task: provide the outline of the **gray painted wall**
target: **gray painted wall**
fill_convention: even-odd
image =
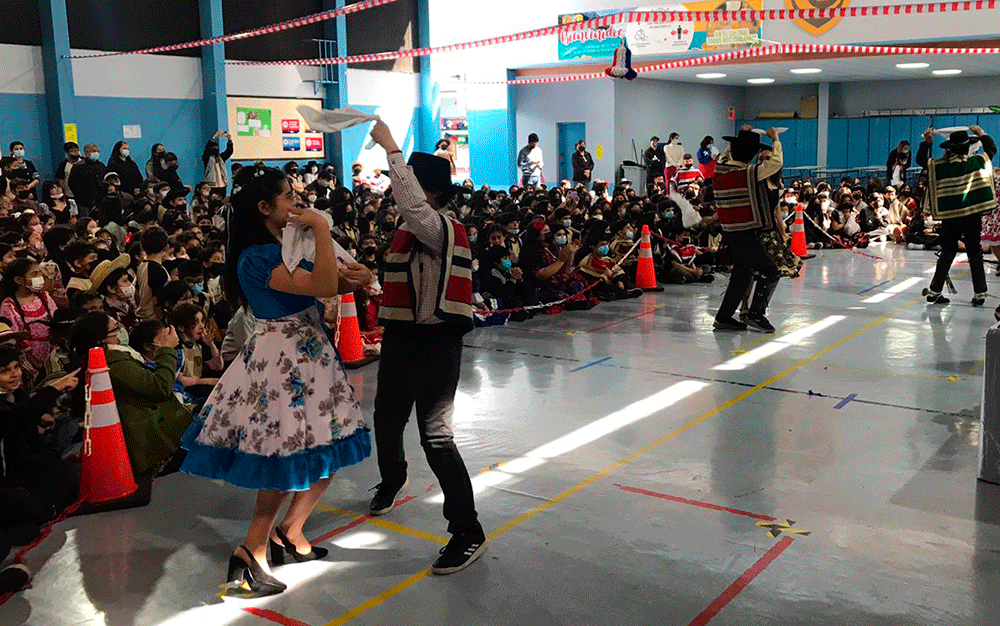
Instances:
[[[764,111],[799,111],[802,97],[817,96],[817,84],[792,84],[785,85],[744,88],[744,104],[743,109],[737,113],[740,118],[753,119],[760,113]]]
[[[957,108],[979,107],[1000,104],[1000,77],[965,77],[930,79],[855,82],[831,84],[830,97],[830,115],[845,117],[861,116],[865,110],[896,108]]]
[[[557,122],[585,122],[586,128],[588,149],[595,159],[594,178],[611,181],[618,164],[615,153],[615,107],[614,80],[597,80],[571,83],[556,83],[536,85],[522,85],[517,87],[517,109],[516,120],[517,150],[524,146],[529,133],[537,133],[544,156],[543,174],[548,185],[558,184],[558,167]],[[598,159],[597,145],[603,146],[603,159]],[[512,165],[517,153],[510,155]]]
[[[727,120],[728,108],[735,105],[738,116],[743,107],[743,88],[695,83],[646,80],[640,78],[631,82],[619,80],[613,82],[615,89],[614,99],[616,112],[614,133],[618,160],[633,159],[632,139],[641,153],[648,145],[649,138],[655,134],[665,141],[671,132],[680,133],[682,144],[693,154],[705,135],[712,135],[721,146],[721,136],[732,134],[733,123]]]

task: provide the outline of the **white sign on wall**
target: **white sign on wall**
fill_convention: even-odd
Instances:
[[[634,55],[652,55],[682,52],[689,50],[692,46],[695,30],[695,22],[645,22],[627,24],[627,38],[629,46]],[[636,11],[664,12],[689,10],[684,5],[676,4],[661,5],[638,7]]]
[[[123,125],[123,131],[122,135],[124,139],[137,139],[142,138],[141,125]]]

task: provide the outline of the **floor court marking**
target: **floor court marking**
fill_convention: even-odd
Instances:
[[[758,514],[747,511],[700,501],[634,487],[627,486],[615,483],[615,486],[621,490],[633,493],[652,497],[715,511],[726,512],[737,515],[768,522],[776,522],[777,518],[770,516]]]
[[[758,576],[778,558],[795,540],[790,537],[785,537],[780,540],[713,601],[705,610],[689,623],[689,626],[705,626],[716,616],[734,599]]]
[[[282,626],[312,626],[308,623],[293,619],[271,610],[251,607],[241,609],[245,612],[255,616],[278,624]]]
[[[371,515],[359,515],[354,512],[327,505],[319,504],[316,508],[326,512],[331,512],[348,518],[352,518],[356,521],[365,522],[378,527],[440,544],[447,544],[448,538],[442,537],[403,525],[378,518]]]
[[[348,524],[338,527],[311,540],[311,544],[318,544],[372,520],[375,517],[369,514],[359,516]],[[394,509],[418,498],[418,495],[411,495],[394,502]],[[322,511],[327,505],[317,505]],[[427,491],[431,491],[433,484]]]
[[[572,373],[578,372],[583,370],[606,362],[612,359],[611,355],[603,358],[599,359],[578,367],[569,371]]]
[[[870,287],[857,293],[856,295],[862,295],[868,292],[876,289],[891,282],[891,279],[882,282],[876,285]]]
[[[921,296],[891,310],[859,329],[795,364],[681,426],[568,489],[503,524],[488,535],[489,540],[494,539],[607,476],[614,471],[628,464],[753,395],[818,358],[830,352],[890,319],[898,313],[922,300]],[[793,540],[787,537],[779,542],[692,622],[689,626],[703,626],[743,590],[746,586],[790,545]],[[430,567],[415,574],[393,587],[359,605],[327,623],[326,626],[340,626],[378,606],[430,575]]]
[[[838,404],[834,406],[834,409],[839,410],[843,408],[857,397],[857,394],[852,393],[847,396],[841,400]]]
[[[650,310],[610,323],[583,331],[587,333],[597,332],[646,316],[653,314],[662,309],[665,305],[657,305]]]

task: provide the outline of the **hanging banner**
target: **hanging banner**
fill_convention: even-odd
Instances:
[[[761,21],[718,21],[708,22],[686,21],[664,22],[636,22],[627,24],[627,39],[633,55],[660,55],[694,50],[719,51],[740,49],[759,45],[762,34]],[[742,11],[761,10],[763,6],[762,0],[712,0],[677,4],[654,5],[641,7],[635,10],[641,12],[699,11]]]
[[[807,32],[815,36],[819,36],[825,33],[834,27],[842,19],[839,17],[828,16],[805,19],[795,19],[794,22],[801,28]],[[849,6],[849,0],[785,0],[785,6],[790,9],[818,9],[845,8]]]
[[[613,56],[616,49],[620,46],[622,37],[626,36],[627,25],[623,22],[604,27],[589,28],[559,33],[558,42],[558,60],[565,60],[588,58],[609,58]],[[563,14],[558,16],[558,24],[563,25],[586,21],[614,14],[621,11],[593,11],[570,14]]]

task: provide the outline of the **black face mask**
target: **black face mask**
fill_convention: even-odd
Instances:
[[[374,256],[377,252],[377,248],[373,246],[369,246],[364,248],[364,254],[367,256]]]
[[[222,275],[225,270],[225,263],[212,263],[208,269],[208,273],[213,277]]]
[[[586,148],[584,146],[580,146],[578,150],[582,153],[585,152]]]
[[[27,199],[29,198],[31,194],[30,190],[24,189],[20,190],[19,190],[17,194],[19,199]]]
[[[356,218],[356,212],[354,211],[349,211],[345,213],[345,221],[348,223],[352,224],[355,222]]]

